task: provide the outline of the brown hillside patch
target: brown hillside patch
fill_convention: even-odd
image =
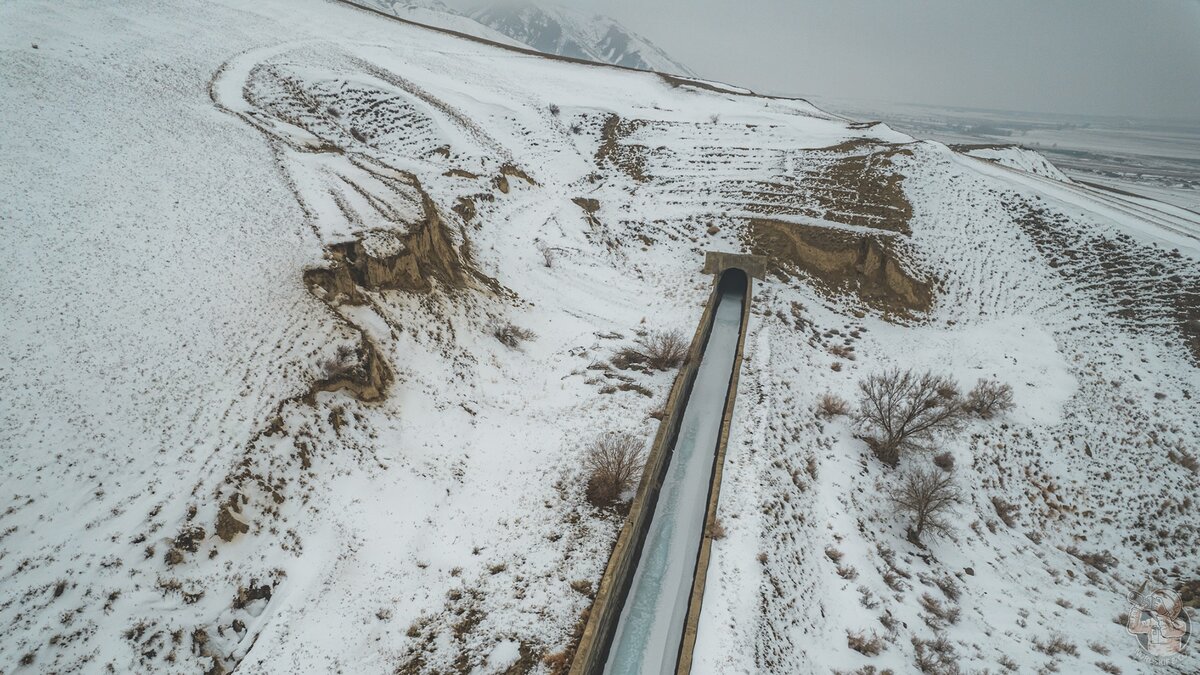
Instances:
[[[830,291],[855,293],[867,305],[880,310],[905,314],[928,310],[932,300],[932,288],[930,283],[911,274],[901,262],[903,247],[895,238],[763,219],[753,219],[746,230],[747,245],[752,253],[767,257],[769,270],[785,277],[798,273],[813,279]]]
[[[328,266],[307,271],[304,276],[307,284],[323,300],[340,299],[349,304],[361,304],[366,301],[361,292],[388,289],[428,292],[434,279],[451,287],[465,286],[467,274],[440,215],[429,197],[422,192],[423,221],[410,226],[407,233],[377,230],[365,233],[356,240],[329,245],[327,252],[331,262]]]
[[[911,233],[909,222],[912,216],[912,207],[902,189],[903,176],[894,166],[895,157],[912,155],[911,150],[902,147],[855,140],[813,152],[814,155],[834,155],[804,176],[803,184],[815,199],[819,213],[812,214],[833,222],[880,229],[907,234]]]
[[[613,113],[606,118],[601,134],[601,146],[596,150],[595,160],[598,165],[610,163],[636,181],[645,183],[649,178],[645,170],[646,160],[646,147],[641,145],[621,143],[623,139],[646,124],[643,120],[624,121]]]
[[[911,150],[903,147],[858,139],[822,149],[797,151],[794,158],[795,173],[777,175],[769,180],[736,180],[726,182],[721,189],[728,197],[741,203],[747,211],[763,218],[797,216],[909,235],[912,207],[903,190],[903,175],[894,164],[897,157],[911,155]]]

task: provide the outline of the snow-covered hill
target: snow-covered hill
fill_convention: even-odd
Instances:
[[[80,0],[17,0],[0,5],[0,630],[4,672],[271,672],[440,673],[563,672],[622,519],[585,501],[587,442],[608,430],[652,438],[673,373],[619,369],[612,356],[650,330],[692,330],[711,286],[699,272],[705,250],[754,251],[770,257],[772,274],[756,287],[719,511],[727,536],[714,543],[694,673],[780,673],[854,671],[1197,672],[1197,653],[1153,662],[1119,623],[1128,592],[1148,577],[1166,588],[1196,579],[1200,352],[1200,224],[1185,211],[1019,171],[872,125],[849,123],[799,100],[768,98],[649,73],[530,56],[324,0],[93,3]],[[939,439],[965,497],[950,537],[918,548],[904,538],[907,523],[883,497],[898,473],[877,461],[846,418],[820,418],[814,406],[826,392],[853,400],[859,380],[886,367],[936,368],[969,387],[982,376],[1012,384],[1017,408]],[[877,655],[851,649],[847,633],[881,638]],[[911,454],[899,468],[932,465],[928,455]]]
[[[998,164],[1055,180],[1066,182],[1070,182],[1070,178],[1042,155],[1035,151],[1015,145],[966,145],[952,147],[974,157],[990,160]]]

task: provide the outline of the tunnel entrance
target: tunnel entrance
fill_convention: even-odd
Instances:
[[[735,293],[744,295],[747,289],[749,280],[745,271],[739,268],[728,268],[721,273],[717,286],[718,294]]]

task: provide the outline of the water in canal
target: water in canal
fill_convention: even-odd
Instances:
[[[717,306],[714,323],[681,424],[646,539],[617,628],[604,670],[607,675],[642,675],[674,673],[680,647],[705,518],[718,438],[735,357],[742,315],[743,288],[724,290]]]

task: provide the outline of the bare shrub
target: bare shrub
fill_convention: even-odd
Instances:
[[[1011,386],[1000,382],[981,378],[973,389],[968,393],[964,406],[966,410],[984,419],[988,419],[1014,408],[1013,391]]]
[[[893,590],[899,592],[904,590],[904,584],[900,577],[893,570],[885,570],[882,575],[882,579],[887,586]]]
[[[1177,452],[1174,450],[1168,450],[1168,459],[1172,462],[1180,465],[1194,474],[1200,474],[1200,463],[1195,456],[1187,452],[1184,448],[1180,447]]]
[[[1050,640],[1044,642],[1035,639],[1034,642],[1035,649],[1049,656],[1055,656],[1061,653],[1065,653],[1074,656],[1078,656],[1078,650],[1076,646],[1068,641],[1063,635],[1055,633],[1051,636]]]
[[[588,471],[587,498],[592,504],[601,507],[610,506],[618,500],[622,494],[633,488],[643,466],[643,445],[641,440],[632,434],[613,432],[609,432],[599,437],[589,446],[585,458],[585,465]]]
[[[845,399],[830,393],[826,393],[821,398],[817,406],[816,412],[819,417],[829,418],[837,416],[850,414],[850,405]]]
[[[686,357],[689,345],[682,332],[678,331],[657,331],[642,340],[642,352],[649,366],[658,370],[668,370],[680,366]]]
[[[953,483],[950,475],[933,469],[915,468],[905,473],[899,485],[894,488],[891,499],[899,511],[912,517],[913,524],[908,531],[909,540],[919,545],[924,534],[941,535],[948,533],[951,528],[948,518],[952,513],[955,505],[961,501],[961,494]]]
[[[834,345],[828,348],[829,353],[836,357],[849,360],[855,360],[853,347],[845,345]]]
[[[924,448],[935,432],[952,430],[958,427],[963,415],[963,408],[954,383],[947,377],[928,372],[921,374],[894,369],[872,375],[860,382],[860,407],[857,418],[870,432],[878,435],[866,438],[876,457],[888,465],[896,466],[901,450]]]
[[[867,656],[876,656],[884,650],[885,644],[883,640],[873,632],[869,636],[861,631],[855,632],[847,631],[847,643],[850,648]]]
[[[535,338],[536,334],[529,330],[517,326],[509,322],[502,322],[493,327],[493,333],[494,337],[507,347],[514,348],[519,347],[521,343]]]
[[[921,597],[919,601],[922,608],[927,612],[929,616],[925,617],[927,623],[936,628],[945,623],[951,624],[956,623],[959,617],[960,611],[958,607],[953,605],[944,605],[936,598],[928,593],[924,593]]]
[[[945,575],[939,578],[935,578],[933,582],[943,593],[950,601],[957,601],[962,593],[951,575]]]
[[[552,115],[557,116],[560,114],[560,107],[556,104],[550,104],[549,110]]]
[[[957,664],[957,658],[954,648],[943,635],[933,640],[925,640],[915,637],[911,640],[914,650],[914,657],[917,670],[928,675],[958,675],[961,671]]]
[[[623,348],[616,352],[611,360],[612,364],[619,369],[648,370],[646,369],[667,370],[677,367],[683,363],[687,356],[689,345],[683,334],[678,331],[657,331],[641,338],[638,345]]]
[[[715,517],[709,529],[709,537],[713,540],[720,540],[724,539],[726,535],[726,531],[720,519]]]
[[[1076,547],[1071,546],[1066,549],[1067,553],[1101,572],[1107,572],[1117,565],[1117,560],[1109,551],[1101,551],[1094,553],[1083,552]]]
[[[360,358],[356,347],[349,344],[342,344],[337,347],[335,354],[321,361],[320,369],[325,379],[337,379],[347,375],[354,371],[360,365]]]
[[[953,455],[947,451],[934,456],[933,463],[939,468],[948,472],[953,470],[955,462]]]
[[[610,361],[614,367],[621,370],[644,370],[646,366],[646,357],[641,351],[633,347],[625,347],[616,352]]]
[[[1121,675],[1122,672],[1120,668],[1111,662],[1098,661],[1094,663],[1098,669],[1110,675]]]

